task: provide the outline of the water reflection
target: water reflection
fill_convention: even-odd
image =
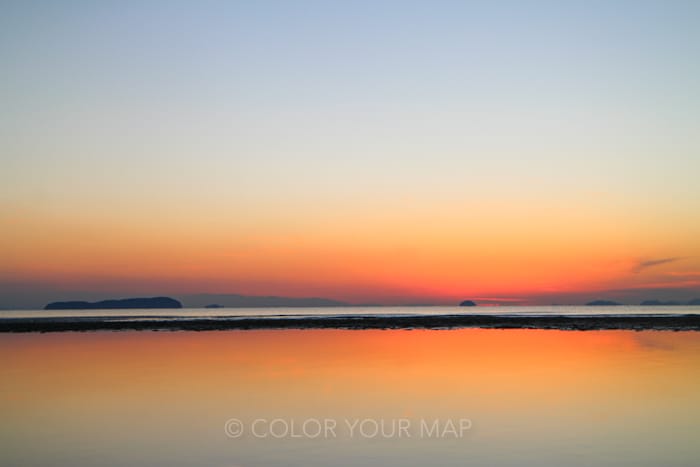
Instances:
[[[692,465],[700,459],[700,448],[694,439],[700,427],[700,406],[695,402],[700,385],[700,333],[603,331],[589,332],[467,329],[450,331],[359,331],[313,330],[154,333],[148,332],[1,335],[0,340],[0,408],[3,412],[1,461],[3,465],[97,465],[305,466],[404,465]],[[389,422],[408,419],[415,429],[421,421],[470,420],[470,428],[458,437],[381,436],[377,437],[350,436],[343,422],[367,419]],[[250,424],[259,419],[301,424],[308,419],[335,420],[340,426],[335,437],[255,437]],[[246,429],[241,437],[228,438],[223,426],[231,418],[239,419]]]

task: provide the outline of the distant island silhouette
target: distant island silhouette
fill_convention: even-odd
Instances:
[[[212,305],[219,305],[219,307],[232,308],[258,308],[281,307],[333,307],[352,306],[348,303],[331,299],[316,297],[295,297],[273,296],[258,296],[234,294],[195,294],[191,295],[182,295],[177,297],[189,307],[198,308],[208,308]]]
[[[619,306],[623,304],[614,301],[606,300],[596,300],[586,303],[586,306]]]
[[[76,301],[53,302],[48,304],[43,308],[46,310],[64,310],[105,309],[163,309],[182,308],[182,304],[178,301],[169,297],[153,297],[151,298],[138,298],[116,299],[105,300],[96,302]]]
[[[332,299],[317,297],[252,296],[236,294],[208,294],[177,295],[177,298],[163,297],[110,299],[92,302],[84,301],[55,301],[44,306],[44,310],[66,310],[73,309],[77,310],[94,309],[152,309],[201,308],[260,308],[283,307],[336,307],[359,306],[382,306],[374,304],[354,304]],[[700,306],[700,298],[696,298],[689,301],[649,299],[641,302],[639,306]],[[599,299],[584,304],[588,306],[618,306],[623,304],[611,300]],[[478,303],[472,300],[464,300],[457,304],[461,307],[479,307]],[[413,306],[417,304],[404,304],[400,306]]]

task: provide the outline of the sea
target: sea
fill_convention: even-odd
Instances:
[[[700,466],[700,403],[700,331],[585,331],[471,328],[443,330],[375,330],[309,329],[203,331],[148,331],[32,333],[0,333],[0,466],[199,466],[203,467],[454,466]],[[423,315],[468,313],[521,314],[696,314],[698,307],[619,307],[394,307],[68,311],[21,310],[0,312],[1,317],[76,316],[157,316],[163,318],[252,316]]]
[[[331,317],[342,316],[400,316],[480,314],[496,315],[543,316],[561,315],[566,316],[582,316],[591,315],[600,316],[631,315],[669,315],[700,314],[700,306],[639,306],[631,305],[609,306],[559,306],[487,306],[469,307],[447,306],[361,306],[339,307],[294,307],[248,308],[193,308],[171,309],[125,309],[101,310],[0,310],[0,318],[37,318],[46,317],[57,318],[80,317],[119,317],[120,319],[154,317],[162,319],[227,318],[240,316],[251,317],[266,317],[270,318],[292,316],[298,317],[311,316],[317,317],[327,316]]]

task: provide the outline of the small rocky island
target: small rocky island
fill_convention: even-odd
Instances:
[[[96,302],[77,301],[53,302],[45,306],[44,310],[85,310],[108,309],[165,309],[182,308],[182,304],[178,301],[169,297],[154,297],[150,298],[134,298],[105,300]]]
[[[586,306],[619,306],[623,304],[614,301],[606,300],[597,300],[586,303]]]
[[[471,300],[464,300],[458,305],[461,307],[472,307],[477,306],[477,303]]]

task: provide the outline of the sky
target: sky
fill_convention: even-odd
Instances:
[[[0,307],[22,306],[52,297],[221,293],[328,297],[356,303],[450,303],[469,298],[488,303],[548,304],[611,297],[630,302],[654,298],[689,299],[700,295],[700,43],[700,3],[691,1],[517,1],[193,2],[156,0],[148,2],[7,1],[0,16]]]

